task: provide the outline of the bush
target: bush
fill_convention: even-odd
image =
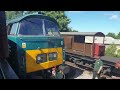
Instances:
[[[108,56],[113,56],[114,57],[115,56],[116,58],[116,54],[115,53],[117,49],[115,44],[114,43],[112,44],[107,48],[105,53],[107,57]]]
[[[120,49],[118,49],[117,52],[117,57],[120,58]]]

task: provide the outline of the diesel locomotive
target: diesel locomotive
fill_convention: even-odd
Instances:
[[[28,78],[41,75],[42,76],[45,78],[49,78],[52,73],[52,68],[56,67],[56,71],[57,70],[61,69],[59,68],[62,64],[65,58],[64,45],[64,39],[61,37],[60,32],[58,28],[58,24],[57,21],[52,18],[49,17],[38,13],[39,14],[28,14],[18,18],[12,20],[8,22],[7,23],[8,45],[9,43],[9,56],[8,61],[14,70],[15,72],[19,77],[20,78]]]

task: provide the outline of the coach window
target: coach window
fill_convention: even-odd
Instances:
[[[23,20],[21,23],[19,31],[19,35],[43,35],[43,24],[42,19],[36,18],[28,18],[30,19]]]
[[[79,43],[84,43],[85,41],[85,36],[75,35],[74,38],[74,42]]]

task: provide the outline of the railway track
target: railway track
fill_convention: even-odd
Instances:
[[[65,61],[65,65],[67,65],[71,67],[72,68],[74,68],[74,70],[79,70],[86,71],[86,70],[90,72],[92,72],[92,68],[87,67],[83,65],[76,65],[75,63],[67,61]],[[105,75],[101,75],[101,79],[120,79],[119,77],[111,76]],[[74,73],[73,72],[72,70],[71,73],[68,74]],[[87,78],[86,77],[86,79],[87,79]]]

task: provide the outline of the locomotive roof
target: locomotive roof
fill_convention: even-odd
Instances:
[[[61,32],[62,35],[78,35],[91,36],[106,36],[101,32]]]
[[[50,17],[44,15],[38,14],[29,14],[22,16],[7,22],[7,24],[11,24],[22,21],[22,20],[32,17],[37,17],[42,19],[46,19],[52,21],[58,25],[57,21],[54,19]]]

